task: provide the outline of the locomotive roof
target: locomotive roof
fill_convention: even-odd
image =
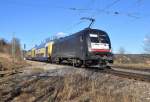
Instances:
[[[99,29],[85,28],[83,31],[96,31],[96,32],[103,32],[103,33],[107,33],[104,31]],[[82,31],[82,30],[81,31]]]
[[[92,31],[91,32],[93,31],[94,32],[100,32],[104,34],[107,34],[105,31],[98,29],[86,28],[82,30],[81,30],[78,32],[72,34],[72,35],[82,32]]]
[[[105,34],[108,34],[104,31],[99,29],[86,28],[82,30],[81,30],[78,32],[72,34],[72,35],[77,34],[81,32],[92,31],[97,32],[101,32]],[[34,47],[34,49],[37,49],[44,48],[47,43],[51,42],[52,41],[48,41],[44,43],[42,43],[39,45]],[[61,38],[57,39],[58,40],[62,39],[63,41],[63,38],[65,38],[71,36],[70,34],[69,36],[68,36]],[[32,49],[33,49],[33,48],[32,47]]]
[[[72,35],[66,36],[55,40],[58,41],[56,40],[62,41],[66,39],[64,38],[69,38],[71,36],[76,34],[80,34],[82,32],[89,32],[87,31],[96,32],[100,32],[107,35],[107,33],[105,31],[97,29],[86,28],[82,30],[78,31],[80,32],[73,33]]]

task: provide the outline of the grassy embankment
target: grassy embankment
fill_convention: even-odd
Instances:
[[[14,57],[12,57],[12,42],[10,43],[4,40],[5,39],[0,39],[0,71],[11,70],[23,67],[27,65],[25,61],[22,59],[21,54],[21,50],[20,43],[18,39],[14,38],[13,41],[14,43],[15,41]]]
[[[115,55],[114,64],[111,66],[118,67],[126,68],[135,69],[150,69],[150,55],[146,54],[128,54],[124,55]]]
[[[12,70],[24,67],[28,65],[24,60],[18,60],[16,59],[13,61],[11,56],[9,54],[1,53],[0,54],[0,69],[1,71],[5,71]]]
[[[71,74],[73,75],[69,75],[62,77],[57,76],[53,77],[45,78],[38,80],[34,83],[33,82],[32,87],[28,87],[24,89],[27,92],[24,92],[20,95],[15,98],[13,102],[17,102],[23,100],[24,100],[27,102],[31,102],[36,100],[40,101],[41,100],[45,100],[44,102],[90,102],[142,102],[140,98],[141,95],[142,97],[143,89],[138,89],[137,91],[136,85],[133,87],[132,83],[127,81],[127,82],[119,78],[110,78],[110,76],[101,76],[101,78],[91,79],[93,78],[83,76],[80,74]],[[143,102],[147,102],[149,101],[145,101]],[[32,93],[30,92],[31,90],[32,92]]]

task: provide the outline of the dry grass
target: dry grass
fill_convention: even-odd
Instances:
[[[67,75],[63,77],[58,77],[58,76],[38,78],[34,77],[28,77],[31,78],[27,80],[21,80],[21,84],[25,81],[26,81],[26,85],[22,86],[20,94],[16,96],[13,96],[13,98],[12,102],[37,102],[35,101],[42,102],[149,102],[147,101],[141,101],[140,97],[143,96],[143,86],[140,90],[140,87],[136,88],[134,88],[135,86],[133,82],[133,86],[130,82],[123,81],[123,80],[117,77],[113,79],[110,77],[102,77],[101,79],[97,78],[96,79],[92,79],[89,77],[82,76],[81,74],[70,74],[72,75]],[[14,89],[15,85],[16,84],[17,87],[18,83],[14,83],[12,88],[12,83],[10,83],[10,87],[5,88],[2,88],[0,93],[1,95],[1,92],[5,92],[6,89],[10,89],[10,88]],[[6,100],[8,95],[6,93]],[[7,86],[8,84],[10,82],[7,82]],[[30,82],[27,81],[31,80],[30,81]]]
[[[115,55],[115,57],[113,66],[118,67],[128,68],[137,69],[150,69],[150,55],[149,54],[145,55],[147,54],[129,54],[125,55]]]
[[[125,63],[127,64],[119,63],[116,62],[111,66],[124,68],[137,69],[150,69],[150,64],[140,63],[135,63],[137,64],[131,63]]]
[[[29,64],[28,64],[23,60],[18,60],[16,59],[13,61],[11,56],[7,54],[3,53],[0,53],[0,64],[2,65],[2,69],[1,67],[0,70],[11,70],[21,68],[27,66],[29,66]]]
[[[129,94],[121,92],[121,91],[117,93],[113,93],[113,90],[115,90],[115,86],[114,88],[110,88],[106,86],[104,86],[105,84],[100,82],[97,80],[92,80],[86,77],[82,77],[81,75],[73,75],[66,77],[64,80],[64,84],[63,89],[59,94],[58,98],[62,99],[61,100],[61,102],[93,102],[137,102],[137,100],[136,93],[133,93]]]

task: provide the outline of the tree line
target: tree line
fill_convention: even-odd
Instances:
[[[143,46],[143,54],[150,54],[150,36],[146,36],[144,40],[143,44],[142,48]],[[126,54],[126,49],[125,48],[121,46],[118,50],[117,54]]]
[[[19,39],[14,37],[15,38],[12,38],[11,42],[9,42],[4,39],[0,39],[0,53],[6,53],[12,56],[13,57],[20,59],[21,59],[22,55],[21,57],[22,53],[22,51],[20,41]]]

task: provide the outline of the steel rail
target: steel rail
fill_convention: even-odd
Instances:
[[[119,71],[111,69],[107,69],[105,70],[101,70],[101,72],[114,75],[117,76],[125,78],[132,79],[140,81],[150,82],[150,75],[147,75],[136,73],[131,72]]]

